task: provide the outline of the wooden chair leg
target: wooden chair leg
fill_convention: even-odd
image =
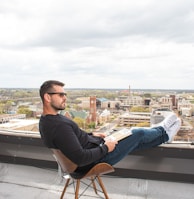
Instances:
[[[97,190],[95,182],[95,178],[93,177],[91,177],[91,181],[92,181],[93,188],[96,194],[97,194]]]
[[[75,180],[77,181],[76,184],[75,197],[75,199],[78,199],[79,193],[80,184],[80,180],[78,179],[79,180]]]
[[[69,180],[68,178],[65,184],[64,188],[61,195],[60,199],[63,199],[63,197],[68,186],[70,181],[70,177]]]
[[[98,181],[101,188],[106,199],[109,199],[108,195],[102,181],[100,176],[97,176]]]

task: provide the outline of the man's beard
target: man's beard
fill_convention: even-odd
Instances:
[[[56,110],[57,111],[64,110],[65,109],[65,105],[64,107],[55,106],[54,104],[51,104],[52,108]]]

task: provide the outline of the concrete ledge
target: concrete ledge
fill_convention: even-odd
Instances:
[[[117,176],[124,177],[148,179],[160,180],[173,181],[194,183],[194,146],[190,144],[180,143],[174,144],[165,144],[155,148],[147,150],[132,153],[122,160],[122,161],[115,165],[115,172],[111,175]],[[0,133],[0,143],[1,147],[0,154],[0,162],[15,164],[20,164],[39,167],[57,169],[57,165],[55,160],[52,155],[51,151],[45,147],[42,141],[39,136],[24,136],[20,134],[7,134]]]

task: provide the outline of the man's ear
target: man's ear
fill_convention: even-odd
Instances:
[[[51,100],[51,98],[49,94],[47,93],[45,93],[44,96],[44,101],[46,102],[50,102]]]

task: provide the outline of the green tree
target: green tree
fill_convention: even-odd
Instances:
[[[145,92],[144,97],[149,98],[151,98],[152,97],[150,93],[146,93]]]
[[[95,122],[91,122],[87,125],[89,129],[95,129],[96,125]]]
[[[139,106],[133,106],[130,110],[130,112],[150,112],[149,109],[150,108],[147,108]]]
[[[8,113],[11,109],[12,105],[13,102],[10,100],[8,100],[4,105],[4,113]]]
[[[34,116],[33,115],[33,113],[28,107],[22,106],[18,108],[17,113],[20,114],[25,114],[27,118]]]
[[[150,123],[148,122],[141,122],[143,123],[139,123],[135,126],[140,127],[150,127]]]
[[[85,120],[79,117],[75,117],[74,119],[73,117],[73,120],[76,124],[77,122],[77,124],[80,128],[85,129]]]
[[[0,103],[0,114],[3,114],[4,112],[4,104],[2,103]]]

